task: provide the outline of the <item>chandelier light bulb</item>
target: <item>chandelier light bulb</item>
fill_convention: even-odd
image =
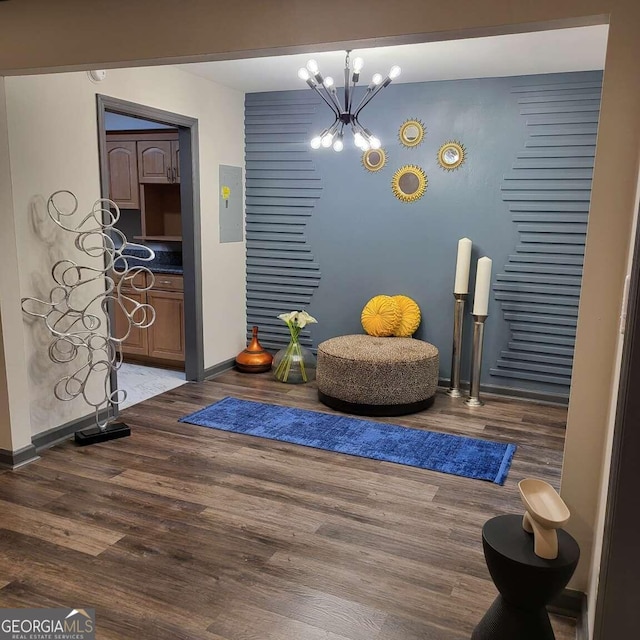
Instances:
[[[339,152],[343,150],[344,146],[342,138],[342,136],[340,136],[334,141],[333,146],[334,151]]]
[[[373,136],[371,136],[369,140],[370,145],[372,149],[379,149],[381,146],[381,142],[377,137]]]
[[[390,69],[389,76],[392,80],[396,78],[400,75],[401,71],[401,68],[397,65],[395,65]]]
[[[326,88],[329,88],[333,86],[334,85],[334,81],[332,77],[329,76],[324,79],[324,83],[323,83]]]
[[[357,147],[362,148],[362,146],[364,142],[364,138],[360,132],[356,132],[354,135],[354,142]]]
[[[383,79],[381,74],[379,73],[377,73],[373,75],[372,80],[372,84],[374,85],[380,85]]]
[[[360,148],[364,151],[370,150],[371,146],[367,140],[363,138],[363,140],[362,144]]]
[[[317,62],[313,59],[310,59],[307,63],[306,67],[308,71],[315,75],[316,74],[318,73],[319,69]]]
[[[298,77],[303,80],[305,81],[309,79],[310,78],[310,74],[308,70],[304,67],[303,67],[298,70]]]
[[[353,65],[353,69],[355,73],[360,73],[364,65],[364,60],[360,57],[356,57],[354,60]]]
[[[316,137],[312,138],[310,144],[311,148],[315,149],[319,149],[321,145],[322,140],[320,136],[314,136]]]
[[[322,137],[321,142],[322,147],[327,148],[331,146],[333,140],[333,136],[331,133],[327,133]]]

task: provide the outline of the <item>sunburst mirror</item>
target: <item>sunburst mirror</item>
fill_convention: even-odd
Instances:
[[[457,169],[465,161],[466,151],[464,147],[461,143],[454,141],[449,141],[441,146],[438,152],[438,162],[442,168],[449,171]]]
[[[381,147],[377,149],[369,149],[362,154],[362,163],[365,169],[371,172],[376,172],[380,170],[385,166],[387,158],[386,153]]]
[[[399,129],[399,137],[400,141],[404,146],[412,148],[417,146],[423,141],[425,134],[425,127],[423,123],[415,118],[404,122]]]
[[[413,202],[421,198],[426,190],[428,181],[424,170],[418,166],[414,165],[405,165],[396,171],[392,180],[392,189],[395,196],[400,200],[404,202]]]

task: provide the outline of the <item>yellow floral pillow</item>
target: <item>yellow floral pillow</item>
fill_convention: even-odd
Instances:
[[[412,299],[403,295],[397,295],[392,297],[396,302],[400,310],[401,317],[400,321],[393,334],[395,337],[411,337],[417,329],[421,320],[421,312],[417,303]]]
[[[392,336],[401,322],[401,312],[398,304],[395,299],[390,296],[380,295],[371,299],[365,306],[361,315],[361,323],[366,333],[370,335],[379,337]]]

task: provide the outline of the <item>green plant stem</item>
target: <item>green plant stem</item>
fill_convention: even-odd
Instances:
[[[294,355],[298,355],[299,359],[301,376],[304,382],[308,382],[308,378],[302,354],[302,348],[299,342],[300,327],[295,326],[291,323],[286,323],[290,331],[291,339],[279,364],[275,372],[275,377],[282,382],[287,382],[291,369]]]
[[[300,343],[296,340],[297,353],[298,351],[301,374],[304,382],[306,383],[308,380],[305,368],[304,359],[302,353],[302,349]]]

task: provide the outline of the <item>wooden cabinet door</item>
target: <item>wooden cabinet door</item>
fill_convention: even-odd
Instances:
[[[149,329],[142,329],[132,326],[129,334],[127,338],[122,344],[122,350],[123,354],[138,355],[147,355],[148,351],[148,337]],[[129,323],[127,318],[119,304],[115,302],[115,330],[114,335],[117,339],[123,337],[127,332]],[[141,304],[146,303],[146,293],[129,290],[122,290],[124,295]],[[122,302],[129,312],[133,311],[133,303],[126,301]],[[138,314],[133,318],[138,321],[142,316]]]
[[[183,293],[151,290],[147,292],[147,302],[153,306],[156,312],[156,321],[150,328],[149,333],[148,355],[153,358],[158,358],[170,360],[184,361],[185,355],[184,322],[184,304]]]
[[[180,183],[180,164],[179,145],[179,141],[172,141],[171,144],[172,158],[173,170],[173,174],[174,182]]]
[[[159,183],[164,184],[172,182],[173,178],[172,173],[172,160],[171,141],[138,141],[137,145],[139,180],[142,183]]]
[[[107,142],[107,163],[109,175],[109,198],[115,202],[121,209],[140,209],[138,181],[138,170],[136,146],[136,141]]]

